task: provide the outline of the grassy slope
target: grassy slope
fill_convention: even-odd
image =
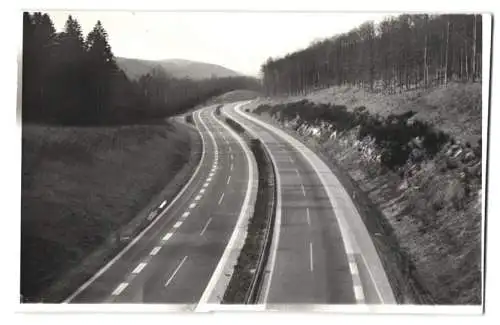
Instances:
[[[476,139],[481,133],[481,88],[479,84],[469,85],[456,84],[447,89],[434,89],[412,98],[407,94],[390,96],[384,99],[378,95],[363,93],[355,89],[337,89],[340,93],[326,97],[324,91],[309,95],[308,98],[325,103],[346,104],[349,109],[364,105],[372,113],[387,115],[394,112],[398,113],[409,107],[418,112],[417,118],[433,122],[435,126],[446,131],[462,142],[454,145],[447,143],[433,159],[419,163],[407,163],[399,174],[382,168],[376,158],[377,150],[369,140],[358,141],[356,128],[341,134],[335,139],[322,140],[292,131],[304,142],[338,166],[345,175],[381,214],[373,212],[370,217],[379,216],[386,219],[382,223],[388,222],[392,230],[388,231],[396,237],[398,253],[387,250],[382,258],[391,269],[399,268],[390,274],[392,280],[407,287],[398,288],[401,300],[407,303],[418,302],[445,304],[481,303],[481,156],[469,160],[465,156],[473,150],[464,146],[465,141]],[[368,209],[367,204],[360,195],[352,195],[359,209]],[[373,234],[375,242],[384,240],[385,235]],[[287,98],[279,102],[296,100],[302,98]],[[415,283],[411,288],[404,282]],[[393,245],[380,243],[379,247]],[[396,265],[402,261],[409,263]],[[394,258],[398,254],[404,257]]]
[[[89,128],[54,127],[23,125],[22,190],[22,213],[21,292],[26,297],[35,297],[68,270],[78,265],[86,256],[99,247],[111,233],[132,219],[181,169],[189,159],[192,136],[186,128],[176,124]]]

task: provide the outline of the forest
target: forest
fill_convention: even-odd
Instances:
[[[61,125],[89,125],[134,124],[146,123],[177,114],[202,103],[212,97],[237,89],[259,90],[261,84],[254,78],[244,77],[212,78],[198,81],[173,78],[159,68],[152,71],[138,80],[129,80],[123,71],[118,67],[108,39],[108,35],[101,22],[98,20],[91,32],[84,38],[80,23],[70,15],[67,20],[63,31],[57,33],[49,15],[45,13],[32,13],[24,12],[23,17],[22,93],[22,122]]]
[[[265,90],[268,95],[287,94],[304,94],[317,89],[343,85],[363,88],[371,92],[394,93],[412,89],[445,86],[451,81],[480,81],[482,65],[482,15],[411,15],[405,14],[397,17],[387,17],[379,23],[367,22],[347,33],[336,35],[330,38],[315,42],[305,49],[291,53],[281,58],[270,58],[262,65],[261,70]]]

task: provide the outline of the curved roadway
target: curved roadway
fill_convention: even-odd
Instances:
[[[94,303],[98,302],[119,303],[160,303],[189,305],[193,308],[199,304],[218,303],[230,278],[233,267],[244,239],[244,224],[253,210],[257,180],[257,172],[254,159],[246,145],[232,130],[215,117],[212,107],[194,113],[195,121],[202,137],[204,150],[199,164],[193,176],[173,202],[165,206],[163,212],[116,257],[64,302],[77,303]]]

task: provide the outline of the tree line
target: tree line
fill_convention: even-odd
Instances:
[[[235,89],[246,89],[259,90],[260,84],[256,79],[248,77],[214,78],[199,81],[173,78],[160,69],[155,69],[138,80],[129,80],[123,71],[118,67],[108,40],[108,34],[99,20],[85,38],[80,25],[70,14],[62,31],[57,33],[49,14],[37,12],[33,13],[24,12],[23,17],[22,90],[22,122],[28,122],[73,125],[86,125],[139,123],[174,115],[216,96]]]
[[[345,85],[361,87],[371,91],[392,93],[417,88],[445,85],[452,80],[457,81],[480,81],[482,65],[482,15],[429,15],[425,14],[413,15],[404,14],[397,17],[387,17],[378,24],[366,22],[348,32],[312,44],[306,48],[276,59],[269,58],[261,67],[264,88],[268,95],[283,94],[304,94],[314,89]]]

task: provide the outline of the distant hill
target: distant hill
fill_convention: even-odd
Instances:
[[[170,59],[155,61],[117,57],[116,61],[118,65],[126,74],[130,79],[137,79],[142,75],[146,74],[156,67],[162,67],[167,73],[173,77],[179,78],[202,79],[209,78],[213,76],[218,77],[230,77],[241,76],[242,74],[219,65],[212,64],[201,62],[178,59]]]

